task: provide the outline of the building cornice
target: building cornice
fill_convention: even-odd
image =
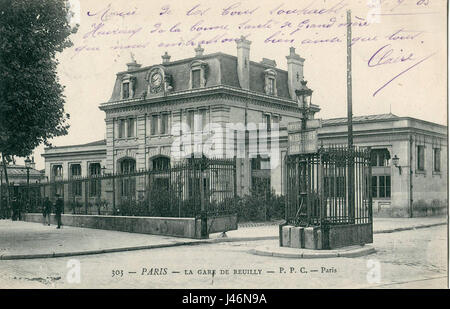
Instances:
[[[447,126],[432,122],[415,118],[411,117],[395,117],[397,118],[381,119],[375,119],[361,120],[357,121],[353,120],[352,122],[354,125],[357,124],[377,123],[384,122],[391,122],[404,121],[404,120],[416,122],[428,125],[436,126],[441,128],[443,129],[447,129]],[[324,127],[337,126],[345,126],[348,124],[341,122],[339,123],[324,123],[323,125]],[[333,120],[331,119],[325,119],[328,120]],[[343,118],[338,118],[341,119],[345,119]]]
[[[277,97],[239,88],[223,85],[187,90],[172,93],[162,96],[150,99],[138,98],[101,103],[99,109],[103,111],[109,111],[121,108],[131,108],[149,104],[168,103],[168,101],[175,101],[195,98],[220,94],[226,94],[263,103],[275,104],[299,113],[301,110],[298,106],[296,101],[284,98]],[[319,105],[311,105],[311,109],[314,113],[320,111]]]
[[[393,128],[378,129],[364,130],[354,130],[353,133],[356,136],[371,136],[375,135],[379,136],[382,135],[391,135],[400,136],[400,134],[404,135],[415,134],[427,135],[427,136],[440,138],[446,140],[447,136],[446,134],[438,133],[434,131],[430,131],[424,130],[418,128],[407,126],[409,127]],[[320,139],[333,138],[340,138],[347,137],[347,131],[343,131],[335,132],[337,131],[329,132],[323,132],[319,129],[318,135]]]
[[[41,156],[47,159],[48,158],[58,158],[68,156],[73,156],[77,155],[82,156],[101,155],[105,155],[106,157],[106,144],[103,149],[89,150],[69,151],[62,152],[65,150],[70,148],[65,148],[60,150],[64,150],[60,152],[49,153],[45,153],[41,154]]]

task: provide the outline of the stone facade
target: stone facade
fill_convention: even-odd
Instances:
[[[106,140],[83,145],[46,149],[44,156],[46,163],[45,172],[51,181],[61,177],[68,180],[72,164],[81,164],[81,176],[88,176],[90,163],[98,163],[105,173],[120,173],[130,168],[137,170],[152,170],[161,157],[175,162],[192,155],[202,155],[220,157],[237,156],[237,191],[239,195],[247,194],[256,182],[263,178],[278,195],[286,191],[285,181],[284,158],[287,152],[287,125],[301,120],[301,112],[294,91],[300,89],[303,78],[304,60],[291,48],[287,57],[287,71],[278,69],[274,60],[264,59],[261,63],[250,61],[251,42],[241,38],[237,43],[237,57],[219,53],[203,55],[203,48],[197,47],[193,58],[171,61],[167,52],[162,58],[162,63],[144,67],[134,62],[126,71],[118,73],[111,97],[108,101],[100,104],[99,108],[105,112]],[[385,114],[368,116],[354,117],[354,145],[362,147],[371,147],[374,152],[373,176],[377,178],[374,190],[374,215],[397,216],[408,216],[417,201],[431,203],[435,200],[447,203],[447,127],[413,118]],[[324,119],[318,132],[320,143],[324,145],[345,145],[347,141],[346,118]],[[257,131],[261,124],[263,128],[279,126],[280,131],[274,130],[267,137]],[[233,136],[217,134],[231,124],[236,132]],[[312,119],[320,109],[312,104],[307,118]],[[255,161],[265,148],[270,161]],[[399,158],[399,168],[391,164],[394,156]],[[61,166],[61,175],[57,170],[54,166]]]
[[[122,172],[122,161],[133,160],[136,170],[148,170],[153,168],[154,160],[163,157],[170,158],[171,162],[178,161],[193,154],[202,154],[208,157],[238,157],[238,194],[249,193],[254,176],[262,176],[264,171],[252,176],[251,159],[262,153],[261,146],[255,146],[261,138],[257,133],[261,127],[286,127],[289,122],[300,120],[301,114],[294,91],[300,89],[303,78],[303,59],[291,48],[287,57],[289,71],[277,69],[275,61],[264,59],[259,63],[250,61],[250,50],[251,42],[243,38],[237,42],[237,57],[221,53],[204,55],[201,47],[195,49],[195,57],[171,62],[169,55],[164,54],[162,63],[146,67],[129,66],[127,71],[118,73],[112,95],[108,102],[99,105],[106,115],[106,172],[115,173]],[[272,149],[267,149],[265,155],[271,156],[271,150],[277,148],[278,136],[265,136],[264,145],[271,138]],[[230,137],[227,126],[231,124],[232,129],[244,134],[246,127],[249,132],[250,138],[242,135]],[[320,110],[318,106],[312,105],[308,116],[314,119],[314,114]],[[279,163],[273,171],[274,179],[281,179]],[[271,170],[265,170],[265,178],[271,178]],[[245,145],[244,149],[238,148],[241,141]],[[275,180],[275,187],[280,187]],[[209,146],[209,152],[204,149]]]

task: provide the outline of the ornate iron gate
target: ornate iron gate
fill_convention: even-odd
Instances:
[[[286,208],[286,218],[287,224],[304,227],[315,226],[324,226],[348,224],[372,224],[371,172],[370,159],[370,149],[349,149],[345,147],[335,147],[325,148],[321,147],[317,153],[309,154],[291,155],[286,157],[287,185]]]

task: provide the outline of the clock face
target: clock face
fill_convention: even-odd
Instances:
[[[151,83],[153,87],[158,87],[160,86],[162,81],[162,77],[160,73],[154,73],[151,77]]]

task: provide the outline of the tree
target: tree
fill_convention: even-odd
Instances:
[[[6,166],[7,159],[16,156],[24,157],[30,155],[37,146],[43,143],[49,147],[51,138],[67,134],[69,126],[67,122],[69,116],[64,110],[65,99],[63,93],[64,87],[60,85],[56,71],[58,63],[56,57],[57,53],[72,45],[69,35],[76,32],[77,27],[71,27],[69,23],[70,10],[67,0],[43,0],[39,1],[21,0],[1,0],[0,5],[0,150],[6,182],[8,188],[8,178]]]

